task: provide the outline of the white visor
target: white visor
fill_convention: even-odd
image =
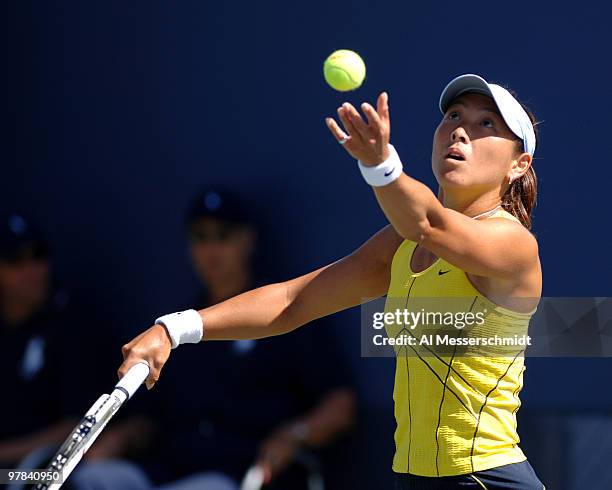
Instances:
[[[486,95],[493,99],[509,129],[523,141],[524,152],[534,155],[536,144],[536,140],[534,128],[528,115],[517,100],[504,88],[495,84],[490,84],[480,76],[473,74],[466,74],[453,79],[445,88],[440,96],[439,105],[440,109],[443,115],[452,101],[461,94],[468,92],[474,92]]]

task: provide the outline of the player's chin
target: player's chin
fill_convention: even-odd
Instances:
[[[466,169],[448,166],[442,166],[442,168],[435,169],[434,172],[437,181],[439,185],[445,188],[461,187],[465,185],[467,178]]]
[[[461,169],[465,170],[466,165],[466,161],[454,161],[451,159],[441,157],[433,161],[432,165],[432,169],[435,175],[442,175],[449,172],[456,170]]]

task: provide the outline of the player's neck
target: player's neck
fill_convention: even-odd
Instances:
[[[447,190],[444,191],[443,205],[446,207],[471,217],[479,215],[495,208],[501,204],[501,199],[498,193],[492,192],[475,196],[474,195],[454,193]]]

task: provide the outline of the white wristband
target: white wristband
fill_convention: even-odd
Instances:
[[[399,157],[394,147],[389,143],[390,156],[383,162],[375,166],[365,166],[358,160],[358,165],[363,177],[369,185],[376,187],[384,186],[389,184],[398,178],[401,174],[403,170],[403,166]]]
[[[202,340],[203,334],[203,322],[200,315],[196,310],[191,309],[185,311],[168,314],[156,319],[154,324],[160,324],[164,326],[168,332],[172,345],[173,349],[182,344],[189,343],[198,343]]]

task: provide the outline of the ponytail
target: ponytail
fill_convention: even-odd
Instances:
[[[531,165],[526,173],[511,183],[502,198],[502,207],[518,219],[527,229],[531,230],[532,224],[532,214],[537,202],[537,179],[532,160]],[[537,119],[531,110],[522,104],[523,108],[528,114],[533,125],[537,142],[539,134]],[[523,143],[520,139],[517,143],[517,149],[521,154],[523,151]],[[511,92],[514,97],[518,99],[515,94]]]
[[[537,178],[532,165],[527,172],[519,178],[512,182],[502,199],[502,207],[518,219],[530,231],[532,224],[531,214],[537,203]]]

